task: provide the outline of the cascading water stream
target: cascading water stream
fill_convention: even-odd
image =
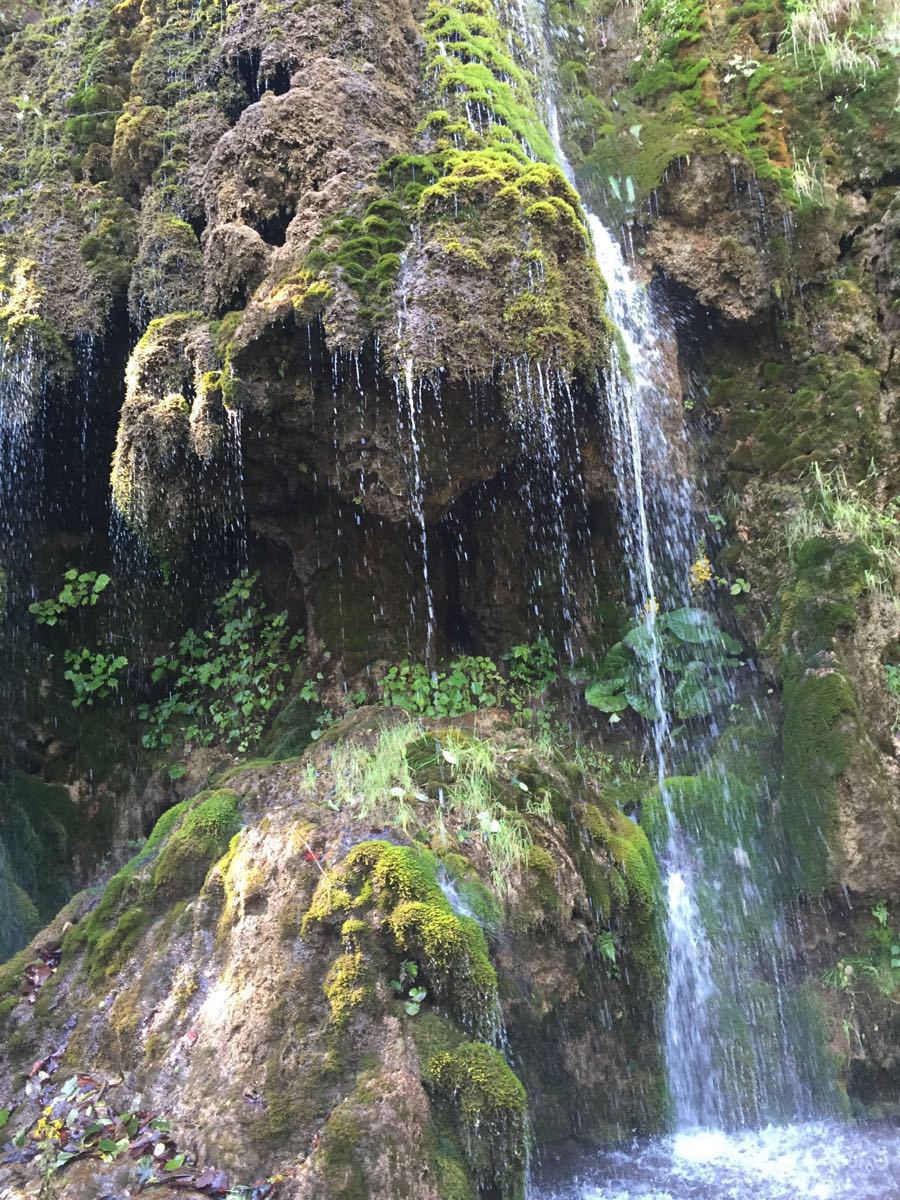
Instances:
[[[753,757],[737,732],[724,731],[713,721],[707,734],[689,740],[666,719],[663,646],[656,615],[663,609],[691,605],[690,566],[699,540],[680,405],[665,381],[678,369],[674,336],[602,221],[584,206],[598,265],[607,286],[607,312],[615,330],[606,382],[617,496],[632,610],[643,627],[650,660],[644,663],[657,719],[650,726],[664,828],[660,836],[668,964],[664,1032],[666,1070],[674,1125],[673,1136],[590,1157],[587,1172],[572,1182],[572,1167],[562,1190],[542,1190],[543,1200],[719,1200],[795,1200],[802,1195],[824,1200],[888,1200],[900,1194],[900,1164],[892,1154],[890,1138],[813,1118],[839,1113],[830,1066],[801,1000],[789,987],[790,947],[778,901],[773,854],[761,827],[771,820],[772,805],[762,768],[753,779],[749,800],[715,755]],[[702,816],[686,822],[668,775],[699,759],[706,764],[706,782],[716,789],[721,830],[702,829]],[[561,167],[574,187],[576,179],[562,147],[556,110],[550,101],[548,127]],[[747,708],[761,718],[755,697],[747,694]],[[767,831],[777,848],[779,831]]]
[[[655,631],[660,595],[680,603],[686,600],[680,580],[687,580],[690,558],[686,551],[696,542],[690,494],[675,463],[665,431],[669,401],[661,379],[666,356],[674,362],[674,351],[646,293],[630,271],[618,244],[595,213],[585,210],[599,269],[607,285],[607,312],[622,344],[611,343],[607,383],[615,472],[632,606],[636,616],[644,622],[650,647],[649,676],[658,718],[652,724],[655,767],[668,827],[667,843],[662,852],[669,978],[665,1019],[665,1046],[668,1077],[677,1128],[720,1124],[717,1100],[724,1092],[717,1082],[711,1049],[715,1025],[711,1010],[715,993],[707,940],[694,891],[695,869],[686,837],[676,821],[667,787],[669,734],[664,693],[660,641]],[[551,103],[547,125],[562,168],[574,187],[575,177],[561,144],[557,112]],[[654,514],[649,505],[650,476],[660,504]]]

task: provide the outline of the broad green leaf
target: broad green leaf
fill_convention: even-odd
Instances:
[[[664,624],[665,628],[681,641],[693,644],[701,644],[715,640],[723,636],[712,615],[704,610],[690,607],[686,607],[672,611],[660,619],[660,624]]]
[[[629,706],[625,695],[608,692],[606,683],[598,682],[589,686],[584,693],[586,702],[591,706],[596,708],[605,713],[619,713]]]
[[[641,622],[628,631],[623,639],[624,645],[629,646],[643,662],[651,662],[660,654],[660,640],[656,626],[650,626]]]
[[[648,720],[655,721],[660,720],[662,715],[656,707],[652,697],[637,693],[626,691],[626,696],[627,702],[636,713]]]
[[[710,691],[706,681],[702,674],[698,672],[691,672],[679,681],[672,695],[672,702],[675,713],[681,719],[690,719],[708,715],[711,710],[711,700]]]

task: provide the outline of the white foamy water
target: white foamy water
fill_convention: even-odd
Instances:
[[[819,1122],[731,1133],[715,1130],[684,1131],[672,1137],[602,1152],[582,1159],[574,1166],[569,1162],[563,1171],[569,1180],[562,1187],[549,1182],[534,1189],[534,1200],[900,1200],[900,1130],[895,1126],[858,1126]]]

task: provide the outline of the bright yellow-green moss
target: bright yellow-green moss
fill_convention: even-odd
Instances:
[[[324,992],[330,1004],[332,1020],[336,1028],[342,1028],[347,1023],[354,1011],[372,995],[372,988],[367,982],[367,973],[362,953],[355,951],[340,955],[331,966],[324,985]]]
[[[529,848],[527,858],[527,865],[529,869],[538,873],[552,883],[557,878],[557,867],[550,853],[544,848],[534,845]]]
[[[303,933],[310,933],[318,923],[338,924],[344,930],[350,917],[366,909],[373,927],[389,933],[396,952],[419,963],[430,995],[448,1007],[465,1027],[488,1035],[496,1026],[497,982],[482,929],[476,920],[455,914],[437,882],[437,860],[426,850],[371,840],[355,847],[341,864],[320,881],[302,925]],[[361,930],[355,924],[350,931],[354,938]],[[342,957],[356,958],[358,950]],[[341,997],[338,1005],[346,1010]]]
[[[341,937],[344,944],[352,948],[362,939],[364,939],[370,932],[371,928],[367,921],[360,918],[349,918],[343,922],[341,929]]]
[[[453,1049],[434,1054],[426,1065],[424,1075],[426,1085],[436,1104],[451,1113],[470,1166],[480,1188],[505,1200],[520,1200],[524,1196],[528,1141],[526,1094],[521,1082],[494,1047],[483,1043],[465,1042]]]
[[[604,812],[595,806],[589,805],[584,810],[582,819],[584,826],[593,839],[608,851],[621,881],[620,890],[647,915],[653,912],[659,893],[659,871],[651,845],[643,829],[618,810],[611,808]],[[611,885],[615,896],[618,889],[614,879]]]
[[[490,0],[474,6],[470,0],[431,0],[425,16],[426,74],[437,106],[420,123],[413,152],[389,158],[382,166],[365,208],[347,213],[331,222],[318,238],[301,270],[286,278],[265,302],[278,304],[286,298],[305,320],[327,306],[337,277],[357,294],[360,317],[376,326],[390,318],[401,260],[416,227],[426,261],[416,267],[417,272],[441,261],[462,277],[469,273],[490,282],[498,319],[489,330],[500,360],[529,358],[552,363],[568,373],[577,368],[593,372],[604,358],[606,335],[602,289],[578,197],[560,169],[536,99],[539,89],[521,44],[511,40],[499,7]]]
[[[155,865],[152,876],[153,885],[171,897],[191,894],[199,889],[211,865],[226,852],[230,841],[240,826],[238,799],[234,792],[223,789],[211,793],[198,805],[187,812],[164,846]]]

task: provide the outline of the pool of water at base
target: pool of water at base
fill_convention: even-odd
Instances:
[[[576,1164],[551,1166],[531,1194],[535,1200],[900,1200],[900,1126],[884,1124],[856,1125],[812,1122],[803,1124],[733,1132],[702,1130],[682,1132],[664,1139],[641,1142],[584,1155]]]

